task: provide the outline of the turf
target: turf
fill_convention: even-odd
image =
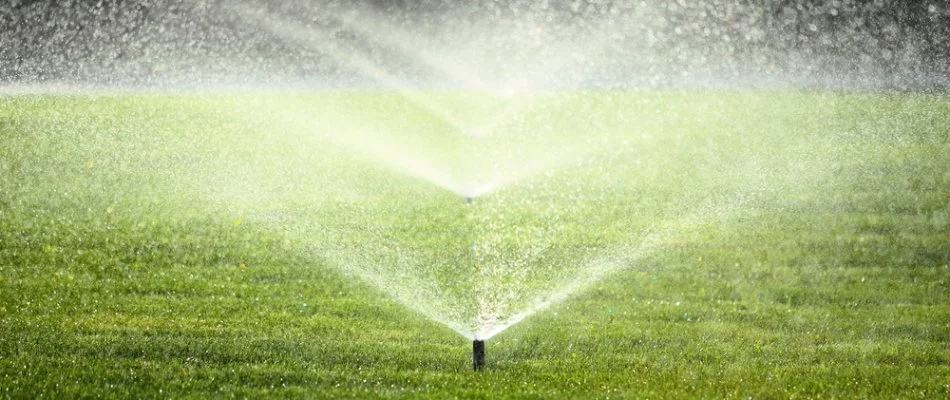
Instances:
[[[0,397],[408,397],[412,398],[925,397],[950,397],[950,106],[950,97],[932,94],[752,91],[553,93],[496,136],[474,144],[444,122],[397,94],[369,91],[306,93],[164,93],[8,95],[0,98]],[[541,311],[488,341],[488,367],[480,373],[470,371],[471,342],[358,276],[369,271],[341,267],[387,257],[380,247],[416,248],[433,269],[410,272],[400,283],[422,277],[449,286],[450,297],[463,295],[472,278],[455,267],[472,259],[458,247],[493,234],[478,221],[544,227],[561,224],[540,264],[560,268],[578,261],[577,253],[642,240],[643,230],[661,227],[665,234],[657,248],[562,302]],[[443,161],[494,149],[523,149],[504,163],[577,148],[582,161],[515,183],[466,206],[456,195],[398,171],[346,142],[311,132],[339,126],[342,118],[373,127],[357,136]],[[481,96],[423,93],[471,122],[501,108]],[[533,280],[495,282],[544,290],[566,270],[538,270]],[[518,245],[494,259],[518,256]]]

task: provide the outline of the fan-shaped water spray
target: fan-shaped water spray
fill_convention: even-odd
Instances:
[[[684,148],[675,167],[656,158],[651,147],[660,145],[647,135],[636,141],[591,153],[581,161],[488,193],[477,187],[456,187],[450,175],[411,175],[426,181],[440,179],[460,197],[436,195],[428,184],[416,185],[413,180],[397,179],[397,187],[380,193],[369,187],[360,193],[361,202],[341,199],[293,213],[294,217],[273,220],[270,227],[313,243],[309,251],[347,273],[369,283],[406,306],[472,340],[486,340],[535,313],[561,301],[618,270],[637,264],[643,256],[676,240],[684,226],[715,223],[751,211],[742,205],[773,201],[792,186],[805,191],[823,170],[817,167],[786,177],[782,165],[756,158],[735,162],[730,161],[688,160],[697,156],[718,158],[714,139],[697,148]],[[375,160],[400,160],[387,152],[397,149],[400,143],[387,141],[410,138],[412,131],[391,120],[377,131],[355,123],[320,115],[301,116],[306,109],[345,110],[346,102],[338,99],[329,104],[325,94],[315,99],[284,99],[270,116],[280,115],[277,109],[285,110],[280,131],[298,145],[317,146],[362,135],[360,143],[367,143]],[[428,155],[447,168],[421,169],[419,164],[387,165],[395,172],[422,171],[447,172],[457,154],[441,160],[434,155],[460,148],[459,137],[448,132],[441,141],[430,136],[408,161]],[[650,186],[660,184],[665,174],[692,182],[673,193],[651,192]],[[614,179],[640,179],[642,193],[604,191]],[[630,166],[603,176],[599,167],[606,157],[631,159]],[[619,100],[588,96],[563,100],[575,109],[589,108],[579,102],[607,102]],[[258,206],[252,204],[239,211],[252,220],[263,221],[281,210],[267,209],[267,215],[256,215]],[[675,125],[645,117],[629,129],[650,130],[652,123],[676,131]],[[782,148],[798,152],[795,164],[812,162],[819,156],[786,144]],[[309,118],[323,122],[329,130],[326,135],[315,135]],[[234,202],[230,196],[211,200],[224,205]],[[643,178],[654,174],[659,181],[651,184]],[[717,192],[702,193],[710,184]],[[360,148],[350,141],[345,148]],[[274,130],[274,120],[265,124]],[[719,181],[701,181],[715,176]]]
[[[676,11],[692,6],[671,3],[659,9],[643,4],[572,3],[562,10],[545,2],[525,13],[520,6],[449,12],[428,20],[384,13],[369,5],[237,3],[210,7],[205,23],[166,23],[187,32],[199,60],[203,48],[225,48],[226,56],[257,48],[272,49],[232,64],[227,57],[208,60],[232,76],[257,71],[278,82],[298,77],[281,90],[242,91],[192,100],[187,106],[232,133],[220,143],[184,134],[137,142],[127,137],[108,137],[123,172],[164,195],[170,203],[191,197],[210,213],[233,214],[303,244],[296,250],[369,284],[401,304],[473,341],[473,368],[484,367],[485,340],[624,269],[642,267],[651,252],[663,250],[694,228],[748,215],[758,206],[782,207],[796,191],[812,191],[832,172],[834,158],[804,141],[814,132],[798,132],[802,137],[750,137],[736,144],[745,122],[767,119],[755,94],[738,94],[629,91],[615,89],[712,80],[715,87],[753,78],[768,82],[795,80],[796,74],[782,70],[827,53],[798,45],[803,40],[820,47],[825,39],[816,26],[776,52],[758,43],[764,35],[788,26],[764,13],[741,13],[717,8],[683,16]],[[166,62],[139,63],[125,52],[158,52],[181,39],[159,27],[140,47],[110,49],[111,67],[87,72],[99,80],[133,70],[131,81],[166,75],[187,81],[202,72],[201,67],[165,72]],[[210,46],[195,38],[196,25],[212,36],[225,26],[235,33]],[[851,62],[861,56],[816,60],[818,67]],[[723,120],[726,109],[748,109],[735,120]],[[792,97],[789,101],[809,113],[824,112]],[[129,119],[150,112],[147,106],[130,107]],[[317,85],[311,82],[314,64],[321,66]],[[801,47],[802,53],[790,58],[784,52]],[[167,21],[178,21],[172,7]],[[723,23],[706,27],[706,18]],[[655,18],[666,12],[678,18]]]

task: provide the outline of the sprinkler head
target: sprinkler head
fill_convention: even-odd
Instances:
[[[473,368],[475,371],[479,371],[484,368],[485,360],[485,344],[483,340],[477,340],[477,339],[473,341]]]
[[[473,200],[473,198],[468,196],[466,196],[465,199],[466,204],[472,204]]]

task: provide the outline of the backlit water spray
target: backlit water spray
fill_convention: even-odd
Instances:
[[[879,35],[828,22],[877,12],[880,4],[817,7],[749,6],[741,2],[488,2],[410,9],[366,3],[160,1],[141,8],[78,4],[61,8],[39,4],[2,6],[0,21],[41,16],[60,23],[19,24],[0,38],[0,59],[7,92],[61,91],[57,87],[133,92],[124,120],[99,126],[100,141],[77,141],[80,152],[112,158],[115,170],[141,190],[168,204],[201,204],[203,212],[229,215],[302,244],[294,249],[370,285],[402,305],[472,341],[473,369],[486,366],[486,340],[625,269],[645,269],[651,254],[681,243],[691,231],[751,215],[758,208],[796,207],[795,194],[813,192],[832,174],[838,155],[824,154],[808,140],[824,140],[808,130],[778,137],[735,134],[770,117],[758,94],[730,91],[738,87],[910,87],[945,84],[947,65],[921,61],[947,27],[929,28],[926,21],[942,21],[947,11],[937,6],[924,8],[920,32],[895,39],[885,34],[915,27],[883,25]],[[769,95],[782,105],[833,120],[834,115],[793,95]],[[151,125],[174,125],[198,119],[209,129],[229,132],[224,139]],[[155,103],[180,111],[165,115]],[[121,126],[142,136],[119,135]],[[145,89],[166,94],[143,95]]]

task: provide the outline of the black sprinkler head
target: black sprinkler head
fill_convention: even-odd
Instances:
[[[477,339],[473,341],[473,367],[475,371],[479,371],[484,368],[485,360],[485,344],[483,340],[477,340]]]
[[[465,198],[466,204],[472,204],[474,198],[466,196]]]

